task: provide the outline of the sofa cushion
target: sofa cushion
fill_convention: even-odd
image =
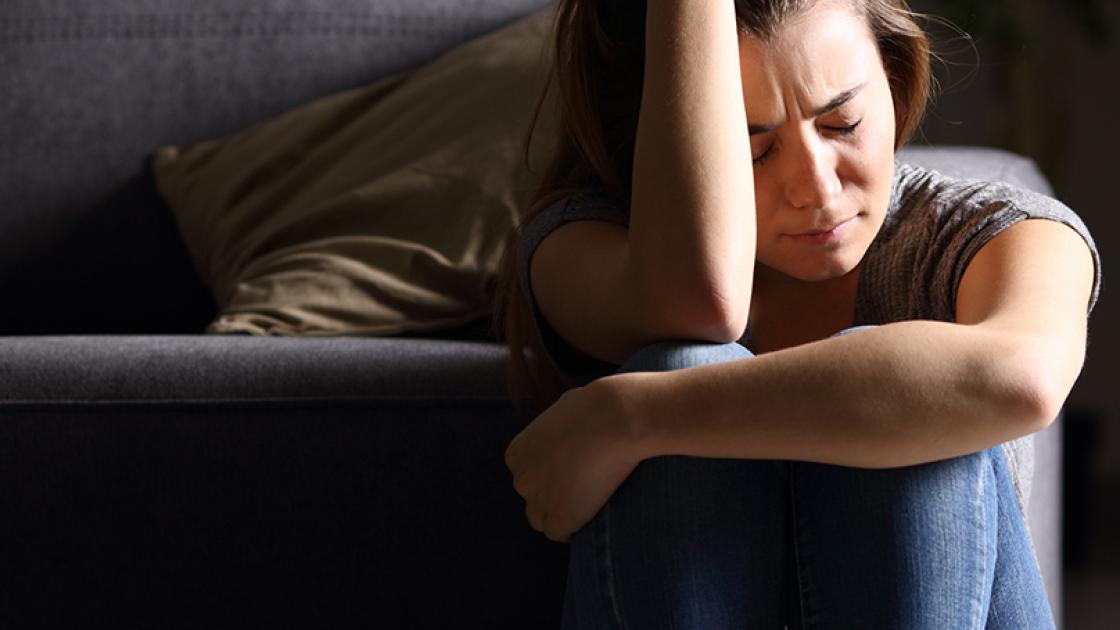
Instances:
[[[289,337],[169,335],[67,335],[55,336],[0,337],[0,416],[15,407],[57,408],[118,403],[155,404],[229,403],[376,400],[418,405],[439,401],[506,403],[509,399],[503,378],[505,349],[495,342],[469,340],[331,337]]]
[[[371,85],[322,98],[237,133],[188,147],[164,147],[155,153],[154,168],[160,192],[169,203],[201,279],[211,288],[220,312],[206,332],[275,335],[381,335],[442,330],[490,316],[492,285],[505,241],[535,185],[554,136],[552,108],[544,108],[525,162],[524,140],[548,70],[547,32],[552,22],[550,6],[497,31],[464,44],[416,70],[387,77]]]

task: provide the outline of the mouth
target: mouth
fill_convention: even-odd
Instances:
[[[856,215],[838,223],[824,226],[820,228],[797,234],[787,234],[786,236],[794,241],[809,244],[824,244],[838,240],[859,215]]]
[[[802,236],[813,236],[825,234],[833,231],[840,227],[845,225],[854,219],[856,217],[852,217],[845,220],[820,228],[797,234],[789,235],[797,237]]]

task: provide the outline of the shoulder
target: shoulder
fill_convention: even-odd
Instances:
[[[895,184],[891,205],[884,223],[884,231],[907,240],[924,241],[925,246],[953,248],[967,247],[978,248],[995,235],[1021,221],[1029,219],[1046,219],[1065,224],[1082,236],[1095,253],[1096,247],[1090,231],[1078,214],[1067,205],[1043,191],[1035,190],[1017,182],[945,175],[934,169],[899,162],[896,166]]]
[[[895,185],[888,218],[894,221],[909,220],[961,220],[971,217],[1007,217],[1018,215],[1022,218],[1052,218],[1084,225],[1073,210],[1049,194],[1049,189],[1037,190],[1017,181],[947,175],[932,168],[900,162],[896,164]]]
[[[518,265],[522,270],[522,275],[526,276],[530,260],[536,249],[545,238],[560,226],[573,221],[586,220],[598,220],[628,226],[629,222],[629,208],[625,201],[609,193],[598,185],[561,194],[539,210],[523,218],[519,230],[517,248],[518,252]]]
[[[522,234],[527,239],[540,238],[566,222],[578,220],[601,220],[628,225],[629,219],[628,205],[622,200],[598,186],[594,186],[584,189],[570,192],[555,198],[544,207],[523,219]]]
[[[1082,237],[1091,252],[1096,268],[1092,302],[1096,301],[1100,283],[1100,259],[1091,233],[1077,213],[1060,201],[1019,181],[951,176],[929,167],[897,162],[891,203],[879,235],[867,257],[872,267],[880,267],[883,286],[889,284],[890,276],[900,282],[905,278],[907,299],[895,298],[900,302],[893,311],[906,312],[908,317],[953,318],[956,290],[964,273],[974,256],[996,236],[1024,220],[1041,219],[1062,223]],[[1031,184],[1047,190],[1045,181],[1039,178],[1040,184]]]

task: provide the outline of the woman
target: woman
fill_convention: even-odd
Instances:
[[[1099,293],[1099,258],[1090,234],[1075,213],[1055,200],[1004,184],[957,180],[894,161],[918,123],[928,94],[928,42],[901,0],[651,0],[647,2],[558,1],[554,71],[561,98],[560,144],[534,205],[508,244],[499,288],[501,323],[514,360],[513,375],[530,372],[541,412],[511,443],[505,457],[532,528],[571,546],[564,628],[973,628],[1040,628],[1054,625],[1022,516],[1030,471],[1017,457],[1056,415],[1082,367],[1088,317]]]

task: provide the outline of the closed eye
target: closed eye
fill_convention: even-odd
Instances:
[[[773,151],[774,144],[772,143],[762,154],[752,160],[752,164],[757,167],[763,163]]]
[[[829,131],[844,136],[848,136],[853,134],[861,123],[863,119],[860,119],[850,125],[837,127],[833,126],[824,127]],[[757,157],[752,159],[752,164],[756,167],[762,165],[771,154],[774,148],[774,143],[772,143],[762,154]]]
[[[848,126],[836,127],[825,127],[830,131],[843,135],[849,135],[853,133],[862,121],[862,118],[854,123]]]

